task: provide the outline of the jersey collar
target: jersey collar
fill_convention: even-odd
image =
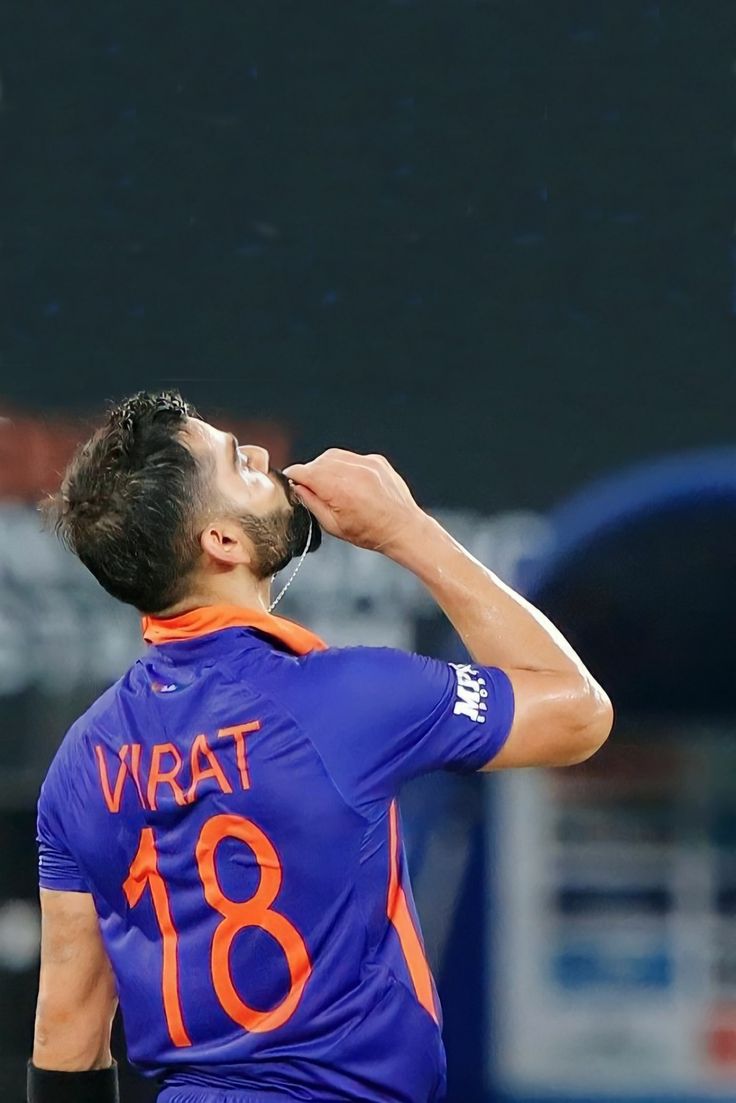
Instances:
[[[174,617],[162,618],[147,615],[142,618],[143,637],[147,643],[155,645],[192,639],[233,627],[254,628],[280,641],[296,654],[306,654],[315,650],[327,650],[327,644],[309,630],[290,620],[261,611],[242,607],[226,605],[213,605],[200,607]]]

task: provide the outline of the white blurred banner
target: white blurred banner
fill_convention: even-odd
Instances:
[[[136,613],[111,599],[71,554],[51,535],[42,530],[37,512],[25,506],[0,505],[0,698],[36,688],[52,694],[114,681],[138,655],[142,646]],[[416,579],[381,556],[357,550],[337,540],[326,538],[319,552],[308,558],[278,612],[303,622],[336,646],[360,643],[413,648],[416,618],[433,614],[433,603]],[[487,519],[462,513],[438,514],[453,534],[484,562],[513,584],[522,561],[539,556],[548,546],[551,532],[543,516],[519,511]]]

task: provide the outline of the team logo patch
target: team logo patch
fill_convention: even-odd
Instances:
[[[488,696],[485,679],[479,674],[477,670],[468,664],[461,664],[451,663],[457,679],[457,697],[453,710],[454,715],[465,716],[477,723],[484,723],[487,706],[485,700]]]
[[[176,692],[180,687],[176,684],[172,683],[167,684],[155,680],[151,685],[152,690],[157,693],[169,693]]]

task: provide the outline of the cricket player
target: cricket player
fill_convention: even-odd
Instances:
[[[119,1001],[130,1058],[143,1074],[158,1079],[161,1103],[432,1103],[445,1097],[440,1005],[425,956],[407,873],[397,799],[404,782],[432,770],[479,771],[579,763],[600,748],[612,727],[612,704],[572,649],[547,619],[480,564],[414,501],[406,484],[383,457],[331,449],[311,462],[273,471],[267,452],[205,422],[174,392],[136,395],[117,406],[72,462],[49,509],[59,534],[109,593],[140,611],[147,652],[69,730],[50,768],[38,802],[38,829],[42,931],[40,987],[28,1091],[30,1103],[111,1103],[118,1098],[117,1070],[110,1049],[111,1024]],[[272,576],[320,544],[322,530],[411,570],[445,612],[473,658],[463,666],[383,648],[331,649],[309,630],[270,613]],[[437,463],[455,464],[450,444],[437,442]]]

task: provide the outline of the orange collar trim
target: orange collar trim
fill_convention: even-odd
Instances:
[[[177,616],[165,618],[145,615],[142,619],[143,638],[147,643],[155,645],[191,639],[234,627],[247,627],[254,628],[277,639],[296,654],[306,654],[312,651],[327,649],[327,644],[315,634],[295,622],[262,611],[227,605],[202,606]]]

